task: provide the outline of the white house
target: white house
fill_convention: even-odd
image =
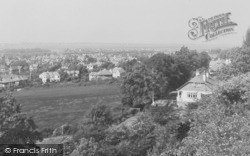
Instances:
[[[48,82],[47,81],[50,77],[48,73],[49,72],[44,72],[40,74],[39,76],[40,80],[41,78],[43,83],[44,83]]]
[[[57,72],[49,72],[50,76],[50,82],[59,82],[60,80],[60,74]]]
[[[180,107],[184,107],[189,103],[196,102],[202,98],[202,95],[209,95],[213,93],[213,89],[220,84],[219,83],[219,82],[211,77],[210,75],[209,77],[209,73],[205,72],[203,74],[199,74],[199,72],[196,72],[196,76],[177,89],[177,99],[176,97],[177,105]]]
[[[114,78],[118,78],[121,77],[122,74],[125,73],[125,70],[119,67],[116,67],[111,70],[112,74],[113,79]]]
[[[29,67],[29,69],[30,71],[37,70],[38,66],[38,64],[31,64]]]
[[[71,76],[76,77],[80,76],[79,75],[79,71],[77,70],[67,70],[66,73]]]
[[[38,76],[40,77],[38,78],[42,79],[42,82],[45,83],[48,81],[53,82],[59,82],[60,80],[60,74],[57,72],[44,72]]]
[[[98,72],[91,72],[89,75],[89,81],[91,81],[97,79],[98,75]]]
[[[93,64],[88,64],[86,68],[90,71],[93,70],[94,66]]]

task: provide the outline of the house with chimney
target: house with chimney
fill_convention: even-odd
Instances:
[[[203,95],[210,95],[212,94],[214,89],[219,85],[219,81],[218,81],[210,76],[209,73],[210,72],[205,71],[200,74],[200,73],[197,69],[195,77],[191,78],[191,79],[176,90],[177,96],[176,98],[177,104],[180,107],[186,108],[185,107],[188,103],[192,103],[196,102],[201,99],[202,99]]]

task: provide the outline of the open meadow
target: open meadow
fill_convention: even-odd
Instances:
[[[39,129],[48,128],[55,128],[67,123],[72,124],[79,122],[88,111],[94,106],[98,104],[103,104],[113,106],[119,105],[121,100],[120,99],[120,94],[119,87],[114,85],[95,85],[91,86],[68,87],[62,88],[39,88],[35,89],[23,90],[14,93],[18,103],[22,104],[22,112],[27,113],[28,116],[32,116]]]

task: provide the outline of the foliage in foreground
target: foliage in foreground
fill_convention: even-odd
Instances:
[[[250,155],[250,130],[249,101],[250,77],[246,74],[241,76],[234,78],[225,84],[217,90],[213,97],[207,99],[199,103],[199,107],[190,114],[192,122],[190,130],[187,137],[182,141],[182,145],[176,152],[177,156],[191,155],[195,156],[226,155]]]
[[[9,144],[28,144],[26,143],[32,144],[36,142],[37,140],[41,140],[42,138],[40,134],[36,129],[37,128],[32,118],[28,117],[26,117],[26,115],[21,113],[21,109],[20,105],[18,105],[15,99],[10,92],[7,95],[0,99],[0,144],[8,143]]]

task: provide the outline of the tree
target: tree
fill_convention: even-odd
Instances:
[[[100,141],[104,139],[106,134],[105,130],[113,123],[113,118],[109,107],[105,105],[99,105],[94,107],[93,107],[90,112],[86,117],[82,124],[81,123],[80,129],[76,133],[74,136],[74,140],[78,141],[83,137],[87,139],[93,138],[96,141]]]
[[[110,125],[113,121],[110,108],[105,105],[99,105],[95,107],[90,111],[89,116],[91,120],[91,121],[94,125],[98,125],[105,126]]]
[[[53,72],[61,68],[61,63],[57,63],[57,64],[53,66],[50,68],[49,67],[49,71]]]
[[[206,52],[203,52],[199,53],[193,50],[190,50],[186,47],[182,47],[180,50],[175,52],[174,56],[179,68],[180,73],[182,73],[182,74],[179,81],[181,85],[182,84],[184,83],[192,77],[193,72],[197,70],[198,69],[203,68],[208,69],[211,58],[210,57]]]
[[[235,56],[239,50],[241,48],[238,47],[233,48],[224,50],[222,50],[217,56],[218,58],[223,59],[229,59],[233,60],[235,57]]]
[[[168,94],[167,93],[175,89],[181,85],[178,80],[180,79],[181,74],[175,61],[173,57],[169,55],[167,55],[163,53],[160,53],[153,55],[146,63],[149,68],[154,70],[156,74],[159,85],[160,83],[161,89],[161,93],[162,97],[164,97]]]
[[[10,65],[15,66],[21,66],[23,69],[25,66],[29,66],[29,65],[26,61],[22,60],[19,60],[14,62]]]
[[[13,144],[34,144],[37,140],[41,140],[42,138],[41,134],[36,130],[36,126],[34,122],[31,117],[26,117],[26,115],[21,113],[20,103],[18,105],[15,99],[10,92],[5,97],[1,98],[0,105],[0,144],[6,144],[4,143]]]
[[[242,73],[246,73],[250,71],[250,47],[242,47],[240,48],[239,48],[237,52],[234,54],[234,58],[232,60],[232,64],[233,68],[237,69],[239,70],[239,74]]]
[[[250,82],[249,75],[242,75],[229,81],[222,86],[218,88],[214,95],[209,98],[207,98],[199,103],[199,107],[190,114],[192,121],[191,128],[189,132],[187,137],[183,140],[180,148],[178,149],[176,154],[179,156],[186,155],[200,156],[219,155],[250,155],[250,148],[249,150],[250,143],[249,138],[250,140],[250,121],[248,115],[249,111],[248,107]]]
[[[86,55],[87,64],[88,63],[93,63],[97,62],[97,59],[92,57],[88,55]]]
[[[226,106],[228,113],[232,114],[236,113],[238,114],[244,112],[244,110],[249,109],[250,109],[250,103],[248,103],[250,98],[250,73],[245,73],[247,74],[240,75],[231,79],[218,89],[216,93],[217,94],[217,98]]]
[[[100,148],[97,142],[95,142],[93,138],[88,139],[84,138],[83,137],[80,141],[79,146],[77,146],[77,147],[71,154],[71,156],[81,156],[79,155],[86,156],[93,156],[97,155],[99,148]]]
[[[70,61],[72,62],[70,63],[68,68],[70,69],[68,70],[76,70],[80,67],[76,64],[78,63],[74,61]]]
[[[114,68],[116,66],[111,62],[105,62],[99,67],[102,69],[109,69],[107,70]]]
[[[142,65],[141,66],[137,66],[133,71],[134,72],[129,72],[123,77],[123,81],[121,87],[121,91],[123,95],[123,97],[122,101],[124,105],[127,105],[131,107],[140,107],[142,108],[152,102],[153,98],[157,98],[159,97],[160,89],[159,84],[156,83],[155,79],[155,74],[150,70],[145,67],[147,66]]]
[[[126,122],[126,121],[117,126],[113,127],[111,127],[108,131],[108,133],[106,139],[106,145],[113,147],[111,146],[113,146],[116,152],[115,152],[114,156],[139,156],[146,155],[148,150],[151,150],[156,143],[156,139],[154,133],[155,128],[156,126],[151,117],[149,113],[143,112],[144,113],[140,113],[128,120],[132,120],[133,124],[129,124],[129,121]]]
[[[174,121],[178,120],[178,118],[177,111],[174,110],[176,106],[175,106],[170,102],[169,102],[164,106],[159,106],[161,107],[156,106],[152,106],[150,109],[150,113],[155,123],[162,125],[166,125],[168,123],[172,121]]]
[[[209,67],[209,64],[211,60],[211,57],[207,54],[209,53],[202,51],[204,52],[199,53],[198,55],[199,57],[198,58],[200,65],[199,63],[198,67],[202,68],[202,67],[206,69],[210,68]]]
[[[68,79],[69,75],[65,72],[63,70],[59,70],[60,78],[61,81],[66,81]]]
[[[125,62],[122,62],[119,66],[125,70],[127,72],[131,72],[135,66],[139,65],[140,63],[135,59],[131,60]]]
[[[77,149],[71,154],[74,155],[84,155],[88,156],[97,155],[102,155],[106,156],[103,153],[103,149],[104,149],[107,132],[106,132],[108,128],[113,122],[113,118],[109,107],[105,105],[99,105],[94,107],[93,107],[90,112],[86,117],[80,128],[76,134],[74,135],[74,139],[76,142],[80,142],[77,147]]]
[[[77,67],[79,68],[77,69],[79,72],[79,76],[78,74],[79,79],[83,80],[84,81],[88,81],[89,79],[89,74],[86,66],[81,65]]]
[[[224,65],[219,69],[216,71],[215,72],[215,76],[216,76],[218,80],[225,81],[230,79],[231,78],[236,76],[240,73],[238,69],[233,67],[233,65],[231,64],[227,65]]]
[[[223,111],[223,109],[216,106],[214,110],[213,108],[214,113],[210,112],[213,110],[209,110],[208,114],[204,112],[198,116],[200,121],[196,120],[194,121],[195,123],[191,129],[189,133],[188,137],[184,138],[183,145],[178,151],[178,155],[192,155],[199,156],[222,155],[250,155],[249,144],[250,146],[249,137],[250,133],[249,126],[250,123],[248,118],[242,116],[236,115],[229,117],[227,117],[217,111]],[[212,118],[211,116],[215,116]]]

